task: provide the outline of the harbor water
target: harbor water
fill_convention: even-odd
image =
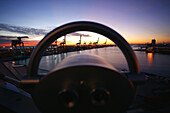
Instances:
[[[106,48],[101,48],[85,50],[81,51],[71,52],[64,53],[56,55],[43,56],[40,63],[39,70],[40,68],[39,72],[47,72],[54,68],[55,66],[65,58],[71,55],[78,54],[90,54],[97,55],[102,57],[106,60],[116,68],[121,71],[128,71],[128,66],[126,60],[124,56],[118,47],[104,47]],[[162,76],[170,77],[170,55],[165,54],[153,53],[147,53],[143,51],[135,51],[137,57],[139,62],[141,72],[145,72],[154,74]],[[25,60],[13,61],[13,63],[18,64],[24,64],[28,65],[29,59],[27,59]]]

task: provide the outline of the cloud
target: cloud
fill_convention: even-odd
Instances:
[[[0,35],[0,39],[10,39],[17,38],[17,36],[4,36]]]
[[[16,38],[16,36],[0,36],[0,44],[3,44],[11,42],[11,40],[17,39]]]
[[[92,37],[88,34],[84,34],[78,33],[71,33],[68,35],[73,36],[78,36],[82,35],[84,37]]]
[[[10,46],[11,42],[11,40],[17,40],[17,36],[4,36],[0,35],[0,46]],[[34,45],[34,46],[38,44],[39,41],[33,40],[30,41],[26,40],[21,40],[25,43],[23,44],[27,46],[30,45]]]
[[[11,42],[11,40],[17,40],[17,36],[8,36],[0,35],[0,44],[7,43],[7,42]]]
[[[0,23],[0,31],[5,31],[17,33],[28,35],[45,35],[50,31],[45,29],[40,29],[27,27],[17,26],[13,25],[5,24]],[[82,35],[84,37],[92,37],[88,34],[75,33],[77,32],[68,34],[70,36],[78,36]]]
[[[43,35],[47,34],[48,31],[44,29],[40,29],[25,27],[17,26],[6,24],[0,24],[0,31],[6,31],[18,33],[29,35]]]
[[[6,43],[11,42],[10,40],[0,39],[0,44],[2,44]]]

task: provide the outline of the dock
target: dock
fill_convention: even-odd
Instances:
[[[59,46],[55,45],[50,45],[46,50],[43,55],[43,56],[52,55],[64,53],[77,51],[81,51],[91,49],[96,49],[98,48],[111,47],[116,45],[106,45],[102,44],[104,45],[66,45],[62,46],[64,45]],[[11,48],[9,49],[0,49],[0,59],[4,61],[8,61],[17,60],[26,59],[30,57],[32,52],[33,51],[35,47],[29,47],[31,48],[26,48],[22,49],[23,52],[24,50],[24,55],[19,53],[21,53],[21,50],[20,49],[15,49],[15,52],[16,50],[18,54],[15,53]]]
[[[166,43],[162,43],[156,44],[156,40],[154,39],[153,38],[150,44],[146,44],[138,45],[138,48],[133,50],[136,51],[145,51],[147,53],[157,53],[166,54],[170,54],[170,43],[164,44]]]

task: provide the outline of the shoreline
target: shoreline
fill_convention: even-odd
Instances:
[[[112,47],[116,45],[87,45],[71,46],[58,46],[52,45],[47,49],[46,50],[43,55],[44,56],[59,54],[64,53],[78,51],[86,50],[90,49],[94,49],[108,47]],[[32,52],[34,48],[26,48],[28,49],[24,49],[24,54],[20,54],[15,54],[14,50],[10,49],[2,50],[0,50],[0,60],[5,61],[19,60],[23,60],[24,59],[30,58]],[[17,52],[20,53],[20,51],[22,50],[19,49],[15,50],[16,52],[17,53]]]

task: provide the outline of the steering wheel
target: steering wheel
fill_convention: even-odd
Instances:
[[[105,112],[122,112],[129,107],[133,100],[135,94],[133,93],[135,92],[132,84],[127,78],[123,77],[121,73],[109,66],[104,61],[104,65],[108,66],[88,65],[77,65],[69,67],[70,66],[64,67],[62,70],[58,67],[64,65],[64,63],[58,66],[57,69],[54,69],[47,74],[47,76],[40,80],[40,81],[36,86],[32,95],[35,102],[40,111],[45,112],[50,112],[57,111],[65,113],[74,112],[100,112],[98,113]],[[89,31],[97,33],[102,35],[108,38],[114,42],[120,49],[123,53],[128,63],[128,66],[131,74],[133,74],[136,76],[140,74],[140,70],[138,61],[136,56],[132,49],[125,39],[122,36],[112,29],[104,25],[93,22],[81,21],[79,22],[74,22],[63,25],[55,29],[46,35],[39,43],[32,53],[29,63],[27,73],[27,78],[30,79],[37,77],[38,75],[37,71],[39,66],[40,60],[44,52],[50,44],[60,37],[73,32],[80,31]],[[95,85],[93,89],[90,85],[80,86],[75,85],[78,81],[82,84],[91,84],[86,82],[92,81],[91,78],[99,80],[99,86]],[[88,71],[88,67],[91,70],[98,70],[93,72],[96,73],[88,76],[82,74]],[[70,79],[72,80],[73,86],[66,87],[62,84],[66,84],[70,83]],[[80,57],[70,57],[66,62],[73,60]],[[92,59],[98,59],[99,63],[101,59],[96,57],[86,56]],[[81,70],[81,74],[75,75],[73,72],[76,72]],[[107,73],[104,77],[102,73]],[[84,78],[80,75],[86,76]],[[105,105],[105,100],[107,101]],[[99,74],[99,76],[95,75]],[[93,82],[94,84],[97,82]]]

